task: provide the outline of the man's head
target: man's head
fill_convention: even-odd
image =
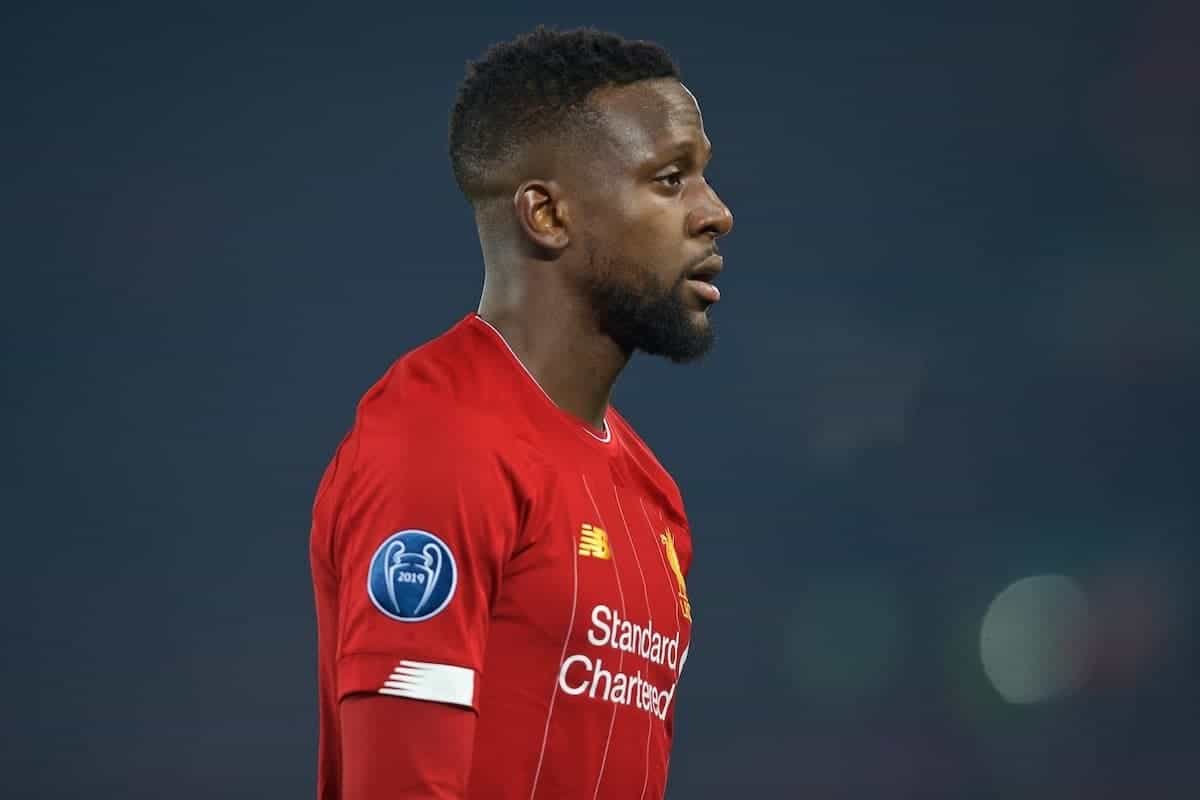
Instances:
[[[629,354],[638,349],[682,362],[702,355],[713,341],[708,312],[716,294],[709,281],[720,267],[715,240],[730,230],[733,219],[702,174],[711,154],[697,101],[680,81],[677,67],[661,46],[588,29],[559,32],[540,29],[492,48],[478,61],[470,63],[451,116],[450,155],[456,181],[475,209],[486,249],[502,241],[534,273],[527,280],[549,280],[585,302],[595,324]]]

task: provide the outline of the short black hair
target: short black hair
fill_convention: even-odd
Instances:
[[[585,101],[591,92],[602,87],[618,86],[655,78],[679,78],[678,66],[662,46],[651,41],[627,39],[617,34],[587,27],[562,31],[540,26],[534,30],[488,48],[478,60],[467,62],[466,75],[460,83],[450,119],[449,154],[455,181],[468,200],[476,200],[483,188],[489,171],[525,142],[565,130],[566,126],[583,115]]]

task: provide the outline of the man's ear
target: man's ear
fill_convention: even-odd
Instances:
[[[553,180],[532,179],[521,184],[513,197],[514,211],[523,233],[537,246],[547,251],[557,252],[566,248],[569,242],[567,205],[560,186]]]

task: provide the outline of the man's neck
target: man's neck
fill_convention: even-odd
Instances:
[[[588,308],[577,298],[552,297],[537,293],[490,290],[486,282],[478,310],[480,316],[498,330],[518,358],[544,391],[558,407],[598,430],[603,429],[605,416],[616,380],[629,357],[611,339],[596,328]]]

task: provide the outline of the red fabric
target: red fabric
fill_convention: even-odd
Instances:
[[[448,796],[494,800],[585,797],[653,800],[664,795],[672,734],[675,688],[690,644],[692,609],[684,580],[693,557],[690,530],[678,489],[649,449],[614,409],[608,412],[606,438],[557,408],[539,388],[496,331],[472,313],[439,337],[402,357],[362,399],[353,426],[325,471],[314,502],[311,559],[318,620],[321,736],[318,798],[345,800],[351,790],[388,778],[403,787],[469,771],[466,793]],[[357,693],[412,692],[405,672],[413,662],[474,679],[471,697],[455,707],[403,697],[372,696],[360,718]],[[443,719],[474,720],[471,748],[448,746]],[[346,730],[351,717],[366,728]],[[421,683],[440,693],[444,683]],[[352,742],[372,742],[365,752]]]
[[[344,699],[340,706],[340,727],[342,734],[343,777],[340,797],[346,800],[459,800],[465,796],[471,760],[471,752],[476,719],[473,712],[449,705],[375,695],[356,695]]]

